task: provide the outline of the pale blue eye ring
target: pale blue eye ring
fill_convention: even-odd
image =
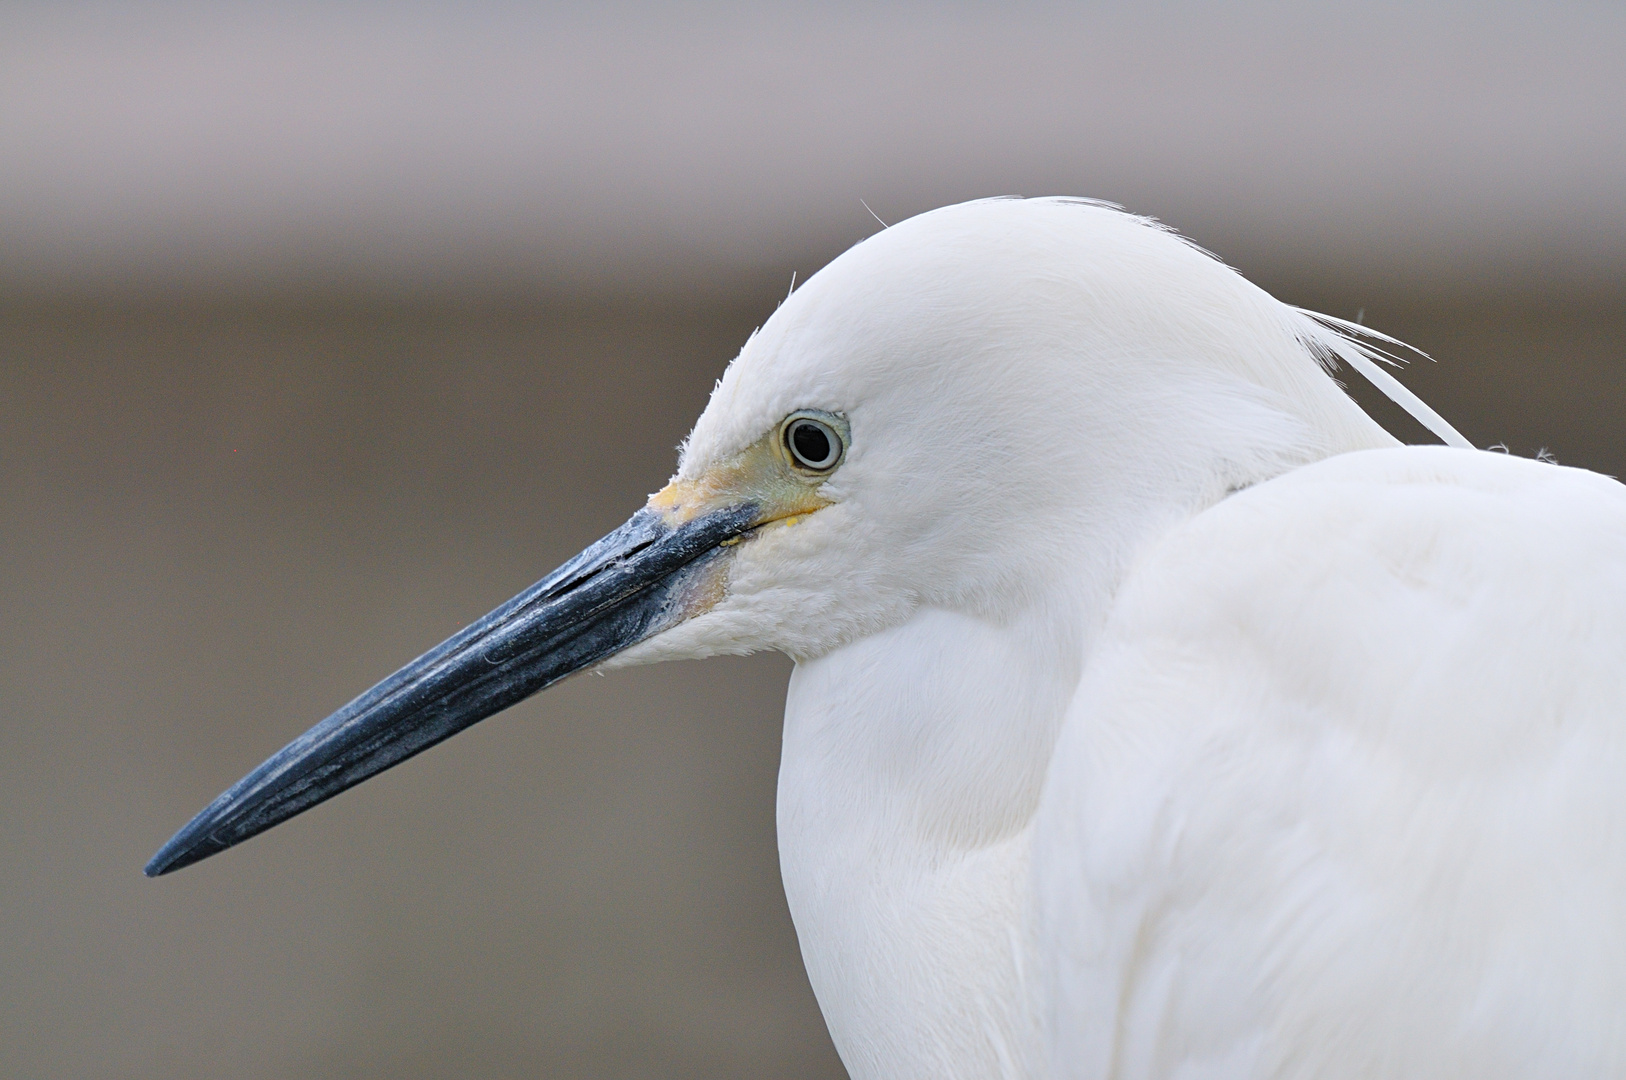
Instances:
[[[839,464],[845,448],[841,436],[832,425],[814,417],[805,415],[794,415],[785,422],[782,431],[783,444],[792,461],[797,467],[813,472],[827,472]]]

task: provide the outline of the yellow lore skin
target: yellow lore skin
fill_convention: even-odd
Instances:
[[[841,465],[841,456],[825,469],[815,471],[799,465],[786,447],[785,433],[791,423],[812,416],[836,430],[844,448],[850,441],[850,428],[845,418],[837,414],[802,411],[793,413],[751,445],[731,457],[711,465],[692,479],[675,479],[649,498],[647,507],[674,528],[700,515],[729,506],[753,502],[761,508],[757,524],[794,524],[794,520],[832,504],[820,492],[825,481]]]
[[[645,507],[673,528],[710,513],[730,507],[754,503],[759,509],[750,531],[722,542],[719,547],[732,548],[761,534],[763,529],[792,526],[833,503],[821,493],[825,480],[838,468],[850,442],[850,428],[845,417],[830,413],[801,411],[790,415],[755,442],[733,456],[712,465],[691,479],[675,478],[648,500]],[[805,417],[815,418],[835,430],[840,438],[842,454],[829,467],[817,471],[801,466],[789,451],[786,436],[791,424]],[[680,600],[685,621],[710,611],[728,595],[730,559],[722,558],[709,563],[696,577]]]

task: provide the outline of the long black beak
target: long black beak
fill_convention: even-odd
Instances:
[[[640,510],[629,521],[530,588],[394,673],[306,732],[218,797],[165,844],[145,867],[147,876],[159,876],[202,860],[270,828],[565,678],[682,621],[687,598],[725,542],[752,528],[758,511],[755,504],[742,504],[699,517],[672,528],[649,510]]]

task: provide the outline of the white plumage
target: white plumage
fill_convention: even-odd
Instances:
[[[1070,709],[1038,816],[1033,873],[1049,1049],[1065,1076],[1619,1077],[1626,1068],[1626,806],[1620,779],[1626,775],[1626,498],[1618,484],[1593,474],[1485,453],[1411,447],[1334,457],[1225,500],[1162,539],[1124,583]]]
[[[949,208],[893,226],[842,256],[792,295],[732,364],[687,444],[677,482],[699,484],[797,408],[848,416],[852,447],[823,490],[831,505],[741,547],[718,604],[612,663],[777,648],[798,659],[787,702],[778,814],[785,886],[813,984],[845,1063],[855,1077],[1559,1077],[1626,1076],[1626,488],[1598,475],[1469,449],[1401,448],[1339,390],[1317,359],[1370,357],[1345,334],[1273,299],[1215,260],[1141,218],[1073,200],[997,200]]]
[[[1054,199],[978,201],[888,227],[840,257],[791,295],[733,362],[685,446],[677,476],[621,529],[315,726],[220,797],[153,857],[148,873],[167,873],[239,842],[582,668],[775,648],[797,659],[786,706],[778,805],[783,880],[810,977],[840,1053],[856,1080],[1013,1077],[1094,1080],[1626,1077],[1626,487],[1582,471],[1477,451],[1378,368],[1372,334],[1283,305],[1175,235],[1101,203]],[[1337,358],[1367,373],[1453,447],[1402,448],[1346,396],[1321,365]]]

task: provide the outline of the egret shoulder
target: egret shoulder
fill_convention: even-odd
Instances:
[[[1493,454],[1414,447],[1346,454],[1292,472],[1222,501],[1159,541],[1129,573],[1072,705],[1052,762],[1036,823],[1033,904],[1041,1009],[1052,1017],[1047,1048],[1058,1076],[1603,1076],[1626,1072],[1626,922],[1618,905],[1625,891],[1626,664],[1626,488],[1600,475]]]

